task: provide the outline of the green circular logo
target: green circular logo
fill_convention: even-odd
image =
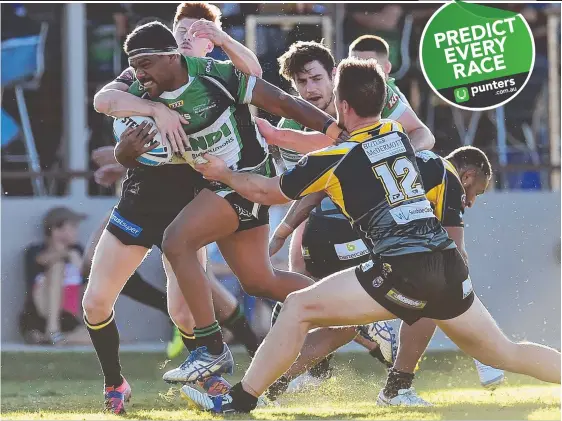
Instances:
[[[523,89],[531,74],[535,58],[535,49],[533,36],[528,24],[522,15],[501,9],[470,3],[456,1],[444,5],[435,12],[424,29],[420,45],[420,60],[425,78],[436,94],[451,105],[468,110],[482,110],[493,109],[506,103],[513,98]]]

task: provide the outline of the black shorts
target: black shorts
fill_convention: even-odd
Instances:
[[[175,213],[146,213],[140,210],[120,209],[118,205],[113,210],[106,228],[111,233],[124,245],[136,245],[151,249],[154,245],[161,249],[164,232],[168,226],[175,218],[179,212]]]
[[[215,181],[204,180],[199,190],[206,188],[210,190],[226,200],[238,215],[239,225],[236,233],[269,224],[269,208],[270,206],[252,202],[243,197],[228,186],[222,183]],[[272,158],[268,155],[260,165],[248,172],[254,173],[266,176],[275,176],[275,170]]]
[[[315,278],[320,279],[340,271],[353,267],[370,260],[370,254],[365,245],[352,228],[347,219],[321,216],[312,211],[306,224],[302,240],[302,252],[307,272]]]
[[[450,319],[459,316],[468,310],[474,301],[474,295],[468,269],[462,257],[457,249],[447,250],[423,253],[417,253],[399,256],[381,256],[377,259],[363,264],[357,267],[356,272],[357,279],[369,295],[385,308],[410,325],[414,323],[421,318],[430,318],[440,320]]]
[[[203,181],[202,177],[188,165],[166,165],[159,167],[138,167],[133,170],[129,170],[127,178],[124,182],[120,201],[112,213],[106,229],[114,235],[125,245],[136,245],[151,248],[155,245],[161,248],[164,231],[187,204],[193,200],[196,191]]]

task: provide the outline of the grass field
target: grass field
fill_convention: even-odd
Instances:
[[[505,419],[560,420],[560,387],[545,384],[523,376],[509,374],[505,385],[491,393],[480,387],[475,369],[466,357],[453,354],[438,354],[426,357],[417,376],[415,385],[421,396],[435,404],[432,408],[412,409],[376,407],[376,396],[383,385],[385,372],[380,364],[364,353],[340,353],[335,359],[336,376],[321,387],[305,393],[286,395],[280,402],[282,407],[257,410],[252,415],[227,417],[234,419],[402,419],[414,420]],[[102,385],[98,363],[93,353],[2,353],[2,378],[1,399],[2,419],[77,419],[84,420],[121,418],[101,413]],[[180,359],[166,364],[165,358],[158,354],[127,353],[122,356],[124,372],[133,389],[133,396],[126,419],[176,420],[187,419],[197,420],[217,418],[210,415],[189,411],[178,395],[177,388],[172,388],[161,380],[162,371],[180,363]],[[235,376],[229,380],[236,381],[247,367],[248,359],[247,355],[235,354],[238,365]]]

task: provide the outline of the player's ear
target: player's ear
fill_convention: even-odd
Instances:
[[[209,41],[206,49],[206,54],[208,54],[213,51],[214,47],[214,44],[213,43]]]
[[[390,74],[392,69],[392,62],[391,64],[390,60],[386,60],[384,67],[383,71],[384,69],[385,74]]]
[[[337,71],[337,67],[333,67],[331,74],[331,75],[332,80],[335,76]]]

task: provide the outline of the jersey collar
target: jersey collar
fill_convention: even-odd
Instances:
[[[372,125],[370,125],[354,131],[350,133],[350,137],[353,137],[360,134],[367,132],[376,128],[382,124],[380,120],[378,122]]]
[[[454,166],[451,162],[444,158],[443,159],[445,165],[458,179],[461,183],[462,186],[462,184],[460,176],[458,172]]]

